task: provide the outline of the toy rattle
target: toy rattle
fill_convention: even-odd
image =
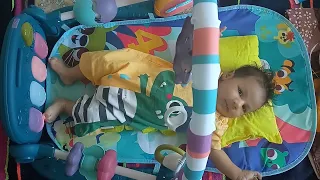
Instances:
[[[76,0],[73,7],[73,11],[69,11],[67,12],[61,13],[61,21],[63,21],[75,18],[79,23],[84,25],[91,26],[95,25],[99,23],[106,23],[112,21],[115,17],[117,13],[118,7],[126,6],[129,5],[146,1],[147,0],[133,0],[129,1],[117,0]]]
[[[15,158],[17,162],[24,163],[28,163],[32,162],[37,159],[48,158],[54,158],[65,161],[65,174],[68,176],[72,176],[79,171],[81,175],[85,176],[87,172],[87,174],[95,174],[98,180],[111,180],[114,175],[116,174],[133,179],[146,180],[159,180],[157,179],[166,180],[170,179],[174,176],[165,172],[161,177],[145,173],[127,168],[118,166],[116,151],[112,150],[105,151],[102,147],[98,145],[94,145],[88,148],[85,148],[83,144],[79,142],[75,143],[70,152],[62,151],[58,149],[55,149],[53,145],[47,144],[33,144],[15,145],[10,147],[10,154]],[[89,151],[90,148],[94,148],[94,151]]]
[[[117,157],[116,151],[112,150],[107,150],[101,159],[94,156],[83,155],[84,146],[78,142],[73,147],[69,153],[59,150],[55,150],[54,155],[55,158],[65,160],[66,162],[66,175],[71,176],[80,169],[84,169],[87,171],[97,171],[97,180],[111,180],[114,175],[116,174],[133,179],[146,180],[154,180],[163,179],[161,180],[171,179],[175,177],[181,176],[181,170],[184,165],[185,161],[185,152],[181,149],[177,147],[170,145],[165,144],[158,147],[155,152],[155,156],[156,160],[169,169],[175,172],[172,176],[170,173],[166,172],[160,176],[156,176],[145,173],[138,171],[118,166]],[[174,152],[164,157],[160,152],[166,150],[170,150]]]
[[[78,142],[73,147],[70,152],[66,152],[62,151],[56,149],[54,153],[54,157],[58,159],[65,160],[66,162],[66,166],[65,171],[67,176],[71,176],[75,174],[79,169],[83,169],[86,171],[93,171],[97,173],[97,180],[111,180],[114,175],[116,174],[134,179],[149,180],[156,180],[156,176],[133,170],[119,166],[116,158],[117,156],[115,150],[110,150],[106,151],[101,160],[94,156],[83,155],[84,145]]]
[[[58,159],[65,160],[66,162],[66,166],[65,171],[67,176],[71,176],[75,174],[78,170],[97,173],[97,180],[111,180],[114,175],[116,174],[133,179],[146,180],[157,180],[156,176],[145,173],[127,168],[118,166],[117,157],[116,151],[112,150],[106,151],[104,155],[100,158],[93,155],[89,155],[84,153],[84,145],[78,142],[73,147],[70,152],[66,152],[55,149],[54,153],[54,157]],[[100,148],[104,152],[103,148],[97,145],[96,144],[96,148]],[[168,179],[163,177],[160,179]]]

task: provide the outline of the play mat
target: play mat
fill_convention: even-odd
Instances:
[[[256,139],[235,143],[224,149],[232,160],[241,168],[260,171],[266,176],[281,173],[297,165],[308,153],[314,138],[316,123],[316,115],[314,91],[312,82],[310,66],[306,49],[300,36],[288,20],[276,13],[267,9],[253,6],[232,6],[219,9],[219,17],[222,22],[221,26],[227,26],[227,30],[223,33],[223,37],[231,36],[256,34],[259,39],[260,56],[265,68],[270,69],[275,72],[276,91],[277,95],[273,101],[277,124],[283,139],[283,144],[272,144],[263,139]],[[99,27],[93,27],[77,26],[67,31],[56,44],[50,56],[58,56],[69,66],[75,66],[79,61],[81,54],[88,51],[94,51],[106,49],[113,50],[127,47],[158,56],[169,61],[173,60],[175,49],[175,44],[186,15],[160,19],[153,19],[126,21],[109,23]],[[87,148],[94,144],[99,144],[107,149],[117,150],[119,162],[134,163],[156,163],[153,153],[156,147],[162,144],[171,144],[180,146],[186,143],[186,135],[180,134],[174,137],[162,135],[158,133],[143,134],[139,132],[128,131],[114,132],[104,129],[84,137],[76,137],[71,135],[68,123],[64,123],[67,117],[61,116],[54,124],[46,124],[49,134],[58,147],[68,151],[75,143],[81,141]],[[85,93],[91,95],[95,88],[87,82],[79,82],[71,86],[65,86],[54,72],[49,68],[47,82],[47,105],[51,104],[53,100],[59,97],[75,100]],[[206,169],[210,171],[217,171],[209,161]]]

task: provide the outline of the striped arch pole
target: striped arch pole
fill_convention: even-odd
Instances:
[[[218,79],[220,74],[219,53],[220,21],[218,18],[218,11],[217,0],[194,0],[193,14],[190,22],[194,25],[192,70],[193,94],[193,112],[187,135],[187,143],[186,164],[182,178],[188,180],[200,180],[203,175],[211,149],[211,133],[216,130],[215,121],[216,102],[217,96]]]

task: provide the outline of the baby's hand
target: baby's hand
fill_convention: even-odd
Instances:
[[[261,174],[257,172],[251,171],[242,170],[240,174],[238,176],[236,180],[261,180],[262,178]]]
[[[220,36],[222,36],[222,33],[228,28],[225,26],[221,28],[220,29]]]

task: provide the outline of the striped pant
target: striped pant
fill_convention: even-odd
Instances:
[[[106,122],[111,122],[109,123],[115,125],[127,124],[131,122],[136,112],[137,102],[135,93],[131,91],[114,87],[99,86],[95,93],[92,97],[85,95],[78,99],[76,103],[73,108],[72,114],[74,121],[75,125],[79,124],[88,123],[100,122],[104,122],[104,124],[109,124]],[[104,127],[107,128],[112,128],[110,127]]]

